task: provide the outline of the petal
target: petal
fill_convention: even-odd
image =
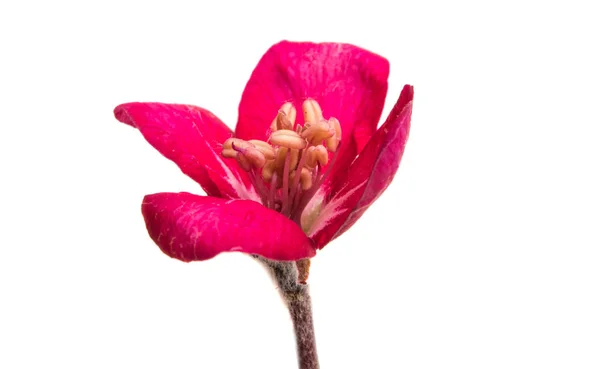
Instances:
[[[308,239],[299,226],[284,216],[253,201],[243,200],[229,200],[195,195],[188,193],[160,193],[145,196],[142,206],[142,211],[149,235],[165,254],[186,262],[209,259],[222,252],[238,251],[253,254],[257,254],[273,260],[297,260],[314,256],[315,252],[312,242]]]
[[[251,199],[260,201],[251,184],[247,173],[240,171],[235,161],[222,158],[220,154],[222,143],[233,135],[231,130],[218,118],[209,111],[195,106],[157,103],[139,103],[135,102],[120,105],[115,108],[114,115],[120,121],[139,129],[147,141],[167,158],[175,162],[183,172],[200,184],[207,194],[211,196],[240,199]]]
[[[298,113],[297,122],[303,123],[301,103],[307,98],[313,98],[321,105],[325,118],[336,117],[342,126],[342,142],[335,169],[347,167],[361,150],[376,130],[385,101],[389,71],[389,62],[380,56],[350,44],[332,43],[296,43],[283,41],[270,48],[261,59],[252,74],[243,93],[239,108],[239,118],[235,133],[237,137],[244,139],[266,139],[270,132],[269,127],[282,104],[289,101],[294,103]],[[336,177],[333,172],[331,178]]]
[[[349,169],[347,176],[342,180],[340,189],[333,193],[333,197],[322,209],[313,227],[308,233],[318,248],[322,248],[329,242],[340,235],[353,225],[373,202],[384,192],[391,182],[399,166],[409,132],[414,90],[412,86],[406,85],[385,123],[380,128],[371,139]]]

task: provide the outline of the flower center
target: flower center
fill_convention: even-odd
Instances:
[[[249,173],[251,179],[265,206],[279,212],[300,224],[302,213],[330,173],[337,155],[341,139],[341,126],[336,118],[325,119],[318,103],[312,99],[306,99],[302,106],[305,125],[295,124],[297,112],[292,103],[284,103],[270,126],[272,132],[267,142],[259,140],[243,140],[232,137],[223,143],[222,157],[235,158],[240,167]],[[328,167],[329,153],[333,153],[332,161]]]

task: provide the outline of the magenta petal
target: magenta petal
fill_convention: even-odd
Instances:
[[[342,126],[342,143],[335,169],[347,168],[376,130],[384,106],[389,72],[389,62],[382,57],[353,45],[337,43],[296,43],[284,41],[271,47],[261,59],[252,74],[243,93],[239,108],[239,118],[235,133],[237,137],[244,139],[267,139],[269,132],[269,127],[282,104],[289,101],[294,103],[298,113],[297,122],[303,123],[301,104],[307,98],[313,98],[321,105],[325,118],[336,117]]]
[[[339,236],[354,224],[367,209],[385,190],[391,182],[399,166],[409,132],[414,91],[412,86],[406,85],[386,121],[369,141],[360,155],[352,164],[345,179],[341,180],[339,189],[322,209],[321,225],[309,234],[318,248],[321,248],[333,239]]]
[[[253,199],[258,201],[258,197],[251,184],[247,173],[240,171],[235,161],[222,158],[220,154],[222,143],[233,135],[232,131],[218,118],[210,112],[197,106],[157,103],[140,103],[134,102],[117,106],[114,111],[115,117],[122,122],[138,128],[149,143],[166,157],[176,163],[183,172],[199,183],[208,195],[219,197],[239,199]]]
[[[149,235],[165,254],[186,262],[209,259],[222,252],[236,251],[263,256],[270,259],[288,261],[312,257],[316,254],[312,244],[298,225],[282,215],[253,201],[243,200],[227,200],[218,198],[198,196],[188,193],[159,193],[145,196],[142,206],[142,211]]]

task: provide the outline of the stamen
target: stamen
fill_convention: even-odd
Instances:
[[[292,181],[297,185],[298,180],[300,181],[302,190],[308,190],[312,185],[312,175],[310,171],[306,168],[302,168],[301,170],[299,169],[294,171],[290,174],[290,178],[294,180]],[[301,175],[297,175],[299,170]]]
[[[282,129],[292,129],[294,125],[296,118],[296,110],[292,103],[288,102],[283,104],[278,113],[276,117],[273,121],[270,127],[272,132]]]
[[[268,143],[264,141],[258,140],[249,140],[248,142],[252,144],[258,150],[263,154],[266,160],[273,160],[275,156],[275,153],[273,147]]]
[[[336,152],[338,146],[341,140],[341,126],[338,120],[334,117],[330,118],[328,122],[330,127],[332,128],[335,133],[333,136],[329,137],[326,141],[327,149],[332,152]]]
[[[242,166],[247,172],[246,166],[245,161],[249,163],[252,167],[257,168],[262,168],[265,164],[266,160],[263,154],[258,150],[251,144],[244,142],[248,145],[245,147],[239,147],[234,143],[232,143],[232,149],[238,152],[236,158]]]
[[[249,147],[251,147],[249,143],[243,140],[235,138],[229,138],[223,143],[222,156],[226,157],[227,158],[235,158],[237,155],[237,151],[233,147],[234,143],[238,148]]]
[[[288,202],[289,190],[288,185],[289,181],[290,159],[291,154],[288,150],[286,157],[282,177],[283,181],[282,194],[282,212],[285,216],[288,209]]]
[[[309,191],[302,194],[302,198],[297,207],[294,208],[295,215],[293,220],[299,224],[303,210],[318,191],[319,187],[324,183],[325,179],[329,176],[337,158],[339,151],[337,151],[334,155],[332,160],[326,170],[315,182]]]
[[[247,158],[243,155],[236,155],[235,158],[238,164],[242,169],[246,171],[250,171],[252,169],[252,165]]]
[[[309,141],[313,145],[319,145],[325,140],[335,135],[335,131],[328,123],[328,122],[324,120],[313,124],[302,132],[302,137]]]
[[[252,146],[246,141],[241,139],[235,138],[231,138],[227,139],[223,144],[223,148],[226,149],[233,149],[233,145],[235,144],[238,148],[246,148]]]
[[[268,196],[267,198],[268,191],[266,186],[262,179],[257,173],[256,171],[250,171],[250,178],[253,184],[257,187],[259,195],[260,195],[263,205],[269,207],[268,202]]]
[[[269,207],[274,209],[275,205],[275,196],[277,180],[277,173],[273,173],[271,180],[271,182],[269,194]]]
[[[275,168],[275,161],[269,161],[263,166],[262,173],[261,173],[264,180],[269,181],[270,181],[274,174]]]
[[[246,141],[238,138],[229,138],[223,143],[222,156],[228,158],[234,158],[242,169],[249,172],[250,178],[264,205],[269,208],[279,212],[300,224],[303,212],[330,174],[338,154],[342,135],[340,122],[335,118],[324,119],[321,107],[315,100],[309,98],[302,103],[304,125],[296,125],[297,112],[292,102],[287,102],[282,105],[271,125],[271,134],[267,141],[257,140]],[[334,153],[331,163],[329,163],[329,152]]]
[[[308,99],[304,101],[302,106],[305,125],[305,127],[313,124],[319,122],[324,119],[322,111],[319,104],[313,99]]]
[[[282,129],[272,133],[269,140],[272,144],[293,149],[304,149],[307,144],[305,140],[299,135],[294,131],[286,129]]]
[[[298,163],[298,159],[300,151],[295,149],[290,150],[284,147],[280,147],[277,152],[276,157],[274,161],[274,166],[277,171],[280,175],[283,173],[283,166],[284,168],[287,152],[289,151],[291,152],[290,159],[290,168],[295,169]]]
[[[302,152],[302,156],[299,163],[298,164],[297,170],[298,170],[302,169],[305,165],[305,163],[309,160],[310,154],[310,149],[313,149],[313,147],[309,147],[308,149]],[[293,183],[291,187],[291,192],[290,197],[291,195],[292,202],[295,202],[295,198],[297,191],[300,179],[301,178],[297,177],[293,179]],[[299,198],[299,193],[298,196]]]
[[[310,156],[309,155],[307,166],[311,168],[316,168],[317,164],[323,167],[327,165],[329,157],[327,150],[322,144],[317,146],[313,146],[309,148]]]

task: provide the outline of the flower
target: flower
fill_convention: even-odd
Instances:
[[[351,227],[388,186],[397,171],[408,135],[412,110],[413,88],[407,84],[383,125],[377,129],[386,96],[389,67],[387,60],[366,50],[348,44],[332,43],[296,43],[284,41],[271,47],[260,60],[245,88],[239,107],[239,119],[234,133],[209,110],[189,105],[132,102],[117,106],[113,112],[118,120],[139,129],[147,141],[201,186],[208,196],[201,196],[188,193],[158,193],[145,196],[141,210],[150,236],[166,255],[185,261],[205,260],[227,251],[239,251],[281,261],[298,260],[313,257],[317,251]]]

